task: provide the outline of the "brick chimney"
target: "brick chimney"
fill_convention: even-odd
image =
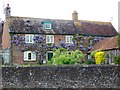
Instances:
[[[72,14],[72,20],[75,22],[79,21],[78,20],[78,14],[75,10]]]
[[[5,18],[8,17],[12,16],[11,15],[11,6],[10,8],[8,3],[7,6],[5,9]]]

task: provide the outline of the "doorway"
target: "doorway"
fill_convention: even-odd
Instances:
[[[47,61],[50,61],[51,60],[53,56],[53,52],[52,51],[48,51],[47,54]]]

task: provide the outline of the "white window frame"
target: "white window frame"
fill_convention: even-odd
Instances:
[[[46,43],[54,43],[54,35],[46,35]]]
[[[71,44],[73,43],[72,38],[73,40],[73,36],[66,36],[66,43]]]
[[[48,30],[52,29],[52,27],[51,23],[44,23],[44,29]]]
[[[36,61],[36,53],[32,51],[25,51],[24,54],[24,61]],[[31,53],[31,58],[30,60],[28,54]]]
[[[34,35],[32,34],[28,34],[26,35],[25,36],[25,42],[28,43],[34,43],[34,39],[33,41]]]

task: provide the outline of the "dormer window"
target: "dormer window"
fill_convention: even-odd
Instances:
[[[45,23],[44,25],[44,29],[47,30],[51,30],[52,28],[51,27],[51,23]]]
[[[48,20],[49,21],[44,21],[44,30],[51,30],[52,28],[52,22]]]

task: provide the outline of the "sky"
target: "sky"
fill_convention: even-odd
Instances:
[[[85,20],[96,21],[111,22],[117,31],[118,31],[118,3],[120,0],[0,0],[0,19],[1,17],[3,21],[4,19],[3,8],[6,7],[6,6],[8,2],[11,8],[11,14],[12,16],[29,17],[41,18],[54,19],[59,19],[72,20],[72,15],[73,11],[77,11],[78,12],[78,16],[79,20]],[[4,1],[4,5],[3,3]]]

